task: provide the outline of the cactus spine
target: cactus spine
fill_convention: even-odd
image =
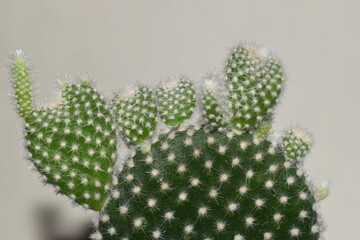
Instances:
[[[223,239],[244,240],[299,239],[318,240],[323,229],[316,207],[318,201],[324,199],[328,194],[327,184],[314,189],[301,167],[301,161],[312,146],[307,132],[293,128],[284,135],[280,144],[267,136],[271,128],[271,119],[284,79],[280,63],[268,49],[257,45],[246,43],[234,47],[225,66],[224,75],[212,75],[204,80],[201,96],[197,97],[193,83],[189,79],[182,77],[175,78],[161,84],[155,92],[144,86],[122,90],[113,99],[109,108],[101,95],[92,87],[89,77],[84,76],[79,84],[63,83],[61,103],[52,107],[32,109],[27,60],[21,54],[12,59],[10,70],[13,79],[19,113],[25,120],[25,136],[30,157],[36,167],[48,182],[80,204],[100,212],[96,230],[91,237],[96,240],[128,239],[199,239],[208,240]],[[116,148],[122,138],[126,140],[126,147],[131,154],[119,164],[119,169],[112,169],[116,158]],[[191,117],[199,111],[202,119],[196,121]],[[195,107],[201,102],[202,111]]]

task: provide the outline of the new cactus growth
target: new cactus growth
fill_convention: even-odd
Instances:
[[[229,103],[226,100],[227,96],[226,89],[224,92],[224,85],[218,75],[211,75],[203,81],[203,94],[202,98],[203,108],[203,114],[206,125],[210,128],[216,128],[221,130],[226,124],[226,113],[229,111],[226,111],[229,106],[225,106]],[[221,101],[221,99],[225,100],[226,101]]]
[[[327,184],[315,188],[301,167],[301,161],[311,147],[310,137],[305,131],[293,128],[287,131],[280,143],[268,137],[274,107],[281,92],[283,77],[281,64],[267,48],[249,43],[236,45],[230,54],[223,74],[209,76],[203,82],[201,93],[195,91],[195,84],[185,77],[174,78],[160,85],[155,91],[143,86],[123,90],[114,97],[109,108],[99,93],[94,90],[88,77],[83,77],[79,84],[63,83],[62,102],[52,107],[34,109],[32,105],[28,61],[22,52],[16,52],[11,61],[10,68],[19,114],[25,121],[25,136],[31,161],[42,175],[61,192],[69,196],[77,202],[99,212],[99,218],[92,238],[96,240],[187,239],[272,240],[297,239],[318,240],[323,229],[317,209],[317,203],[328,195]],[[116,146],[125,143],[128,154],[120,153],[127,158],[119,160],[119,168],[113,169],[116,158]]]
[[[141,88],[130,90],[128,89],[121,92],[113,99],[113,110],[115,121],[117,122],[120,131],[123,135],[127,141],[135,143],[140,143],[151,136],[156,126],[156,119],[157,113],[156,102],[155,97],[151,90],[145,87],[139,87]]]
[[[173,126],[181,123],[192,115],[195,104],[195,93],[191,82],[187,80],[181,78],[177,79],[170,80],[164,84],[161,85],[157,91],[158,108],[159,108],[161,118],[163,119],[166,124]]]
[[[29,69],[28,62],[26,58],[21,51],[15,51],[13,58],[13,63],[11,67],[11,74],[15,81],[13,81],[18,112],[21,117],[25,118],[31,113],[33,106],[32,102],[33,102],[31,94],[30,75]]]
[[[233,113],[231,122],[234,128],[242,130],[250,128],[260,121],[265,117],[270,115],[281,91],[283,79],[282,69],[278,60],[264,47],[249,44],[245,44],[234,48],[230,56],[226,65],[226,79],[229,89],[229,99]]]

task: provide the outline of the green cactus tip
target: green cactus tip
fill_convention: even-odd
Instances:
[[[12,57],[8,60],[9,70],[12,82],[12,86],[14,90],[14,93],[18,112],[21,117],[26,118],[30,114],[33,109],[32,89],[31,84],[31,79],[32,77],[30,63],[30,58],[21,50],[17,50],[12,53]]]

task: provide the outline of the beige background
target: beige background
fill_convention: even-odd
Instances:
[[[359,64],[360,44],[360,1],[302,0],[267,1],[213,0],[145,0],[141,1],[51,0],[0,0],[0,65],[5,66],[5,59],[13,49],[22,48],[33,55],[35,66],[39,73],[38,86],[40,99],[52,98],[57,73],[68,73],[74,76],[81,72],[91,70],[100,89],[110,95],[111,91],[132,82],[151,82],[163,79],[176,73],[185,73],[197,80],[213,70],[220,70],[227,48],[240,39],[253,39],[274,49],[285,62],[288,80],[283,103],[278,107],[275,128],[282,129],[297,121],[313,131],[316,141],[311,155],[306,158],[306,167],[316,180],[329,179],[332,183],[331,196],[322,203],[322,212],[328,226],[325,236],[329,240],[359,240],[360,216],[359,182],[360,162],[359,154],[360,114],[359,106],[360,100]],[[19,142],[21,138],[21,123],[13,112],[7,92],[8,86],[6,70],[0,72],[0,105],[1,109],[0,140],[0,238],[6,240],[39,240],[36,209],[46,206],[56,206],[61,209],[65,229],[92,216],[82,210],[74,210],[70,202],[63,197],[55,196],[51,188],[41,186],[36,173],[28,171],[27,162],[23,160],[24,150]]]

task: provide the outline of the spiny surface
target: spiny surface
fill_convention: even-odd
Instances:
[[[94,233],[94,238],[107,240],[120,239],[134,240],[147,239],[211,239],[248,240],[293,239],[312,240],[318,239],[317,213],[313,210],[314,198],[301,171],[291,162],[287,161],[281,149],[273,147],[269,141],[256,139],[250,133],[236,134],[231,132],[223,133],[196,128],[182,131],[173,130],[155,140],[149,152],[137,151],[132,161],[127,163],[118,178],[118,182],[106,207],[101,214],[98,232]]]
[[[11,66],[11,75],[13,79],[14,83],[13,87],[15,91],[15,95],[17,104],[17,108],[20,115],[25,118],[31,113],[33,105],[31,94],[30,76],[28,62],[24,59],[23,52],[19,50],[15,52],[15,58]]]
[[[269,116],[276,102],[281,91],[281,87],[283,80],[283,72],[279,61],[269,53],[267,49],[252,45],[241,45],[238,47],[234,48],[226,65],[226,79],[229,90],[229,98],[233,115],[231,122],[234,128],[239,129],[247,129],[263,119],[265,116]]]
[[[287,132],[283,139],[283,147],[285,152],[288,159],[297,160],[301,159],[302,158],[309,152],[310,148],[310,138],[308,134],[304,131],[299,129],[292,129]]]
[[[127,141],[139,144],[150,137],[155,129],[156,125],[156,120],[157,110],[155,96],[148,88],[144,87],[139,87],[141,88],[130,90],[124,91],[116,96],[113,100],[112,106],[114,114],[115,119],[119,127],[120,131]]]
[[[62,103],[52,108],[44,108],[33,112],[26,118],[26,131],[27,149],[29,150],[31,159],[40,173],[45,177],[46,181],[56,186],[59,191],[69,196],[79,203],[87,206],[95,210],[100,210],[108,197],[108,191],[112,177],[112,172],[113,162],[116,156],[116,134],[111,119],[110,113],[103,99],[96,91],[86,84],[66,86],[62,94]]]
[[[180,79],[178,80],[171,80],[161,85],[157,92],[157,96],[159,108],[160,115],[165,123],[172,126],[180,124],[191,116],[193,112],[195,104],[195,92],[191,83],[191,82],[185,79]]]
[[[227,125],[227,121],[225,120],[225,116],[228,111],[229,104],[226,100],[227,92],[226,94],[226,89],[223,83],[223,79],[218,75],[213,74],[208,77],[204,79],[202,89],[203,90],[202,99],[203,115],[206,125],[212,129],[222,128]]]
[[[203,108],[204,106],[203,114],[208,125],[213,128],[218,128],[224,126],[223,116],[220,111],[220,107],[224,107],[219,105],[214,95],[210,91],[206,91],[203,97]]]

